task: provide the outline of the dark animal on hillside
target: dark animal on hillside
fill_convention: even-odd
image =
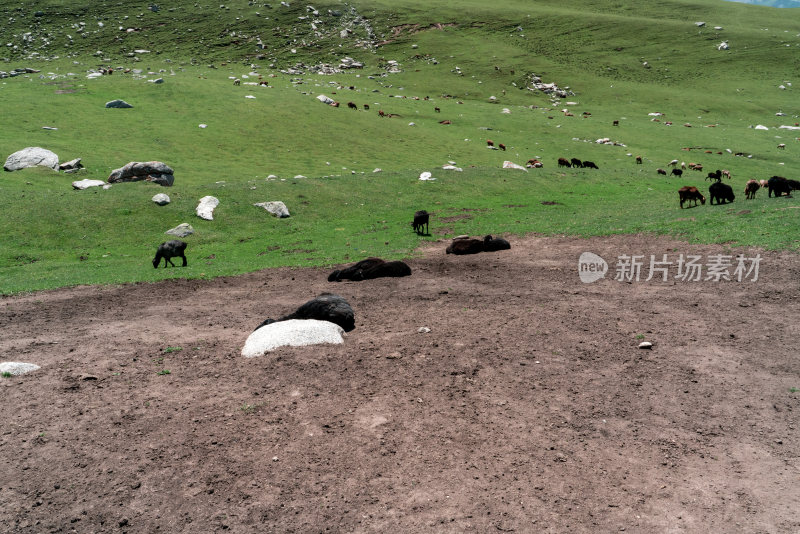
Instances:
[[[444,120],[439,122],[440,124],[447,125],[452,124],[450,120]]]
[[[722,176],[729,179],[730,181],[731,177],[731,174],[729,170],[725,169],[724,168],[721,172]]]
[[[489,252],[503,250],[507,250],[511,248],[510,243],[506,240],[502,238],[495,238],[490,235],[486,235],[483,242],[484,251]]]
[[[637,164],[642,164],[642,157],[640,156],[636,156],[635,159]]]
[[[272,323],[294,319],[314,319],[332,322],[340,326],[347,332],[351,331],[355,328],[354,313],[350,305],[343,297],[328,293],[324,293],[319,296],[305,303],[294,312],[276,320],[268,319],[259,325],[256,330],[261,327]]]
[[[540,161],[536,159],[531,159],[527,161],[527,166],[535,168],[539,168],[543,167],[543,163]]]
[[[358,108],[358,106],[353,102],[348,102],[347,107],[348,105],[348,108],[357,110]]]
[[[174,267],[175,266],[170,259],[179,257],[183,259],[183,263],[182,266],[187,266],[187,259],[185,255],[185,250],[187,246],[187,243],[179,240],[172,240],[163,243],[158,246],[156,254],[153,263],[154,268],[158,268],[162,258],[164,259],[164,267],[166,268],[168,263]]]
[[[583,167],[583,164],[581,160],[577,158],[571,158],[570,161],[572,167],[579,168]]]
[[[783,143],[781,143],[777,145],[777,148],[781,149],[785,149],[786,145]]]
[[[565,158],[562,157],[558,159],[558,166],[561,167],[571,167],[571,165],[570,161]]]
[[[703,168],[703,165],[701,164],[695,164],[692,168],[690,165],[690,168],[696,171],[702,172]]]
[[[487,138],[487,146],[492,147],[494,147],[494,142],[492,140],[488,140]]]
[[[773,176],[768,180],[769,196],[771,196],[774,190],[776,197],[786,193],[787,196],[791,196],[791,190],[800,190],[800,181],[777,176]]]
[[[484,244],[483,240],[475,239],[455,239],[446,249],[446,253],[449,254],[461,255],[472,254],[483,252],[484,248]]]
[[[658,167],[657,172],[660,175],[667,175],[667,174],[666,170],[659,168]]]
[[[700,200],[703,205],[705,204],[705,198],[699,191],[696,187],[690,186],[685,186],[679,189],[680,207],[683,208],[684,202],[688,201],[693,200],[695,207],[697,204],[697,200]]]
[[[385,117],[386,114],[385,113],[383,110],[379,110],[378,113],[380,117]]]
[[[751,179],[746,184],[744,191],[747,199],[754,199],[757,191],[761,186],[757,180]]]
[[[333,102],[329,104],[331,105],[330,106],[337,108],[341,105],[340,104],[339,102]]]
[[[680,169],[679,169],[676,168],[671,170],[670,175],[674,175],[679,177],[682,176],[682,172],[684,172]]]
[[[727,202],[733,202],[735,198],[733,188],[729,185],[719,181],[712,184],[709,188],[710,200],[710,204],[713,205],[716,199],[718,205]]]
[[[412,224],[413,230],[418,234],[423,235],[427,235],[429,232],[428,226],[429,220],[429,213],[425,210],[420,210],[414,213],[414,218]],[[423,234],[423,226],[425,230]]]
[[[499,143],[497,147],[503,151],[506,151],[506,147],[503,143]]]
[[[442,110],[438,107],[435,107],[434,109],[436,113],[440,113],[441,111]]]
[[[591,168],[600,170],[599,169],[598,167],[594,162],[590,161],[583,161],[583,168]]]
[[[369,106],[368,104],[364,104],[363,107],[364,110],[367,111],[371,108]]]
[[[619,126],[619,120],[614,120],[612,124],[614,126]]]
[[[709,172],[706,178],[706,179],[713,180],[721,181],[722,177],[722,171],[718,169],[714,172]]]
[[[328,282],[337,282],[344,280],[359,281],[384,277],[401,277],[411,275],[411,270],[409,266],[401,261],[395,261],[387,262],[378,258],[368,258],[342,270],[336,270],[331,273],[328,278]]]

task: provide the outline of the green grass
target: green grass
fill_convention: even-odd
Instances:
[[[395,259],[410,256],[421,240],[410,231],[411,214],[419,208],[432,212],[431,240],[463,233],[603,235],[639,232],[671,235],[693,242],[798,250],[796,198],[768,199],[765,190],[747,202],[742,192],[746,179],[781,175],[796,179],[799,145],[794,132],[776,127],[797,122],[800,111],[793,85],[800,22],[780,10],[715,1],[643,3],[582,0],[565,6],[528,1],[427,3],[416,0],[317,4],[320,38],[312,34],[305,4],[266,8],[260,3],[227,6],[179,2],[156,13],[126,0],[102,9],[102,29],[89,2],[49,0],[0,10],[9,22],[0,32],[0,42],[20,45],[0,50],[0,71],[26,65],[41,68],[43,73],[0,80],[4,125],[0,132],[0,157],[30,145],[54,150],[62,161],[81,156],[86,169],[75,176],[36,168],[0,175],[0,195],[8,206],[0,212],[0,293],[5,294],[81,284],[111,284],[179,277],[208,278],[279,266],[332,265],[373,255]],[[686,172],[683,179],[658,177],[655,170],[674,158],[703,163],[706,170],[731,169],[737,200],[732,204],[679,210],[676,190],[684,184],[706,188],[705,173]],[[72,191],[71,181],[82,178],[105,179],[112,170],[132,161],[161,160],[175,169],[175,186],[166,189],[149,183],[117,184],[107,190]],[[150,261],[166,230],[184,222],[192,223],[187,268],[153,269]],[[332,75],[287,76],[277,70],[298,63],[336,63],[344,54],[366,62],[364,70]],[[368,37],[363,26],[356,26],[355,36],[342,41],[337,28],[354,17],[350,5],[369,20],[377,41],[392,41],[373,50],[354,47],[355,39]],[[522,89],[531,72],[577,93],[554,104],[547,95]],[[120,73],[89,81],[85,71],[100,64],[143,69],[146,79]],[[208,194],[221,199],[212,222],[194,216],[196,201]],[[270,200],[284,200],[293,217],[279,221],[252,204]],[[557,169],[559,156],[595,161],[601,170]],[[541,158],[546,167],[525,172],[499,168],[506,159],[522,164],[530,158]],[[249,86],[252,62],[272,87]],[[135,106],[127,110],[104,109],[104,102],[121,97]],[[343,102],[338,110],[315,101],[320,92]],[[381,76],[387,60],[398,60],[404,72]],[[161,208],[149,200],[155,193],[166,192],[173,202]],[[506,144],[508,152],[487,150],[486,138]],[[370,105],[370,112],[347,110],[347,101]],[[30,29],[37,39],[25,47],[19,37]],[[416,178],[428,169],[438,180],[424,183]],[[452,159],[464,172],[440,170]],[[731,42],[730,51],[715,50],[722,38]],[[594,144],[604,136],[624,146]],[[71,25],[86,21],[85,38]],[[570,100],[574,118],[559,112]],[[378,108],[400,117],[379,119]],[[643,155],[644,165],[634,165],[632,155]],[[230,77],[239,77],[245,85],[233,87]],[[119,24],[142,31],[119,32]],[[651,111],[666,114],[655,123]],[[53,44],[41,48],[45,33]],[[163,85],[147,82],[163,76]]]

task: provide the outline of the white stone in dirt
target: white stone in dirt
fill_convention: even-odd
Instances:
[[[105,106],[107,108],[132,108],[133,106],[123,100],[119,99],[115,99],[106,103]]]
[[[185,237],[194,233],[194,229],[190,224],[186,223],[182,223],[175,227],[166,231],[165,234],[173,235],[179,237]]]
[[[169,204],[171,200],[170,199],[168,195],[164,193],[160,193],[155,195],[154,195],[151,200],[155,203],[160,206],[163,206]]]
[[[638,348],[643,349],[651,349],[653,345],[652,344],[651,342],[644,341],[639,344]]]
[[[196,214],[201,218],[207,220],[213,220],[213,212],[215,208],[219,205],[219,201],[216,197],[210,196],[206,196],[201,198],[198,205],[196,209]]]
[[[25,374],[40,369],[40,366],[31,363],[19,362],[0,362],[0,374],[4,373],[8,373],[15,376]]]
[[[431,173],[427,171],[423,172],[419,175],[419,180],[428,181],[436,180],[433,178]]]
[[[58,168],[59,162],[58,156],[52,151],[39,147],[28,147],[10,154],[4,164],[4,170],[9,172],[25,168],[39,166],[43,166],[51,168],[55,170]]]
[[[72,181],[72,187],[77,190],[83,190],[92,187],[99,187],[105,185],[105,182],[101,180],[84,179],[79,181]]]
[[[524,171],[527,172],[526,168],[520,165],[514,163],[510,161],[504,161],[502,167],[508,169],[519,169]]]
[[[254,206],[264,208],[265,210],[278,218],[287,218],[291,216],[285,204],[281,201],[270,201],[268,202],[263,202],[254,204]]]
[[[280,321],[263,326],[254,331],[247,339],[241,353],[246,357],[254,357],[261,356],[279,347],[286,346],[302,346],[328,343],[333,344],[340,344],[344,342],[343,336],[344,330],[333,322],[310,319],[293,319],[285,321]]]

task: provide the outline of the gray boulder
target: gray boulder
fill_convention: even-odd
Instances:
[[[154,195],[151,200],[160,206],[162,206],[166,205],[170,203],[170,199],[169,196],[164,193],[161,193]]]
[[[164,186],[172,186],[174,182],[174,170],[162,162],[154,161],[148,162],[130,162],[123,167],[112,171],[107,181],[113,183],[140,181],[145,180]]]
[[[132,108],[133,106],[125,101],[120,99],[116,99],[108,102],[105,105],[106,108]]]
[[[83,168],[83,166],[81,163],[81,158],[76,158],[64,163],[59,164],[58,169],[62,171],[73,172]]]
[[[105,182],[101,180],[83,179],[84,180],[76,181],[72,182],[72,187],[77,190],[83,190],[91,187],[95,187],[104,186]]]
[[[287,218],[291,216],[288,209],[284,203],[280,201],[272,201],[268,202],[263,202],[254,204],[254,206],[263,208],[270,213],[278,218]]]
[[[48,167],[54,170],[58,170],[59,161],[58,156],[53,152],[40,147],[28,147],[12,154],[8,157],[4,165],[4,170],[9,172],[29,167],[42,166]]]
[[[171,235],[179,237],[185,237],[194,233],[194,229],[190,224],[186,223],[182,223],[176,227],[169,230],[164,233]]]
[[[339,325],[326,321],[311,319],[293,319],[265,325],[255,330],[247,339],[241,353],[248,358],[260,356],[282,346],[300,346],[322,344],[342,344],[344,340],[342,335],[344,331]]]
[[[0,373],[7,373],[14,376],[20,375],[40,369],[40,366],[31,363],[21,362],[0,362]]]

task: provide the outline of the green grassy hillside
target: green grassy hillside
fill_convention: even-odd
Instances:
[[[179,1],[150,9],[142,3],[49,0],[0,7],[0,72],[28,66],[41,72],[0,79],[3,126],[0,130],[0,158],[29,145],[51,149],[64,161],[81,156],[86,169],[74,175],[35,169],[0,174],[0,196],[7,204],[0,217],[6,236],[0,243],[0,294],[71,285],[227,275],[273,266],[334,264],[374,255],[396,258],[410,255],[420,239],[409,228],[416,208],[433,212],[431,240],[463,233],[542,233],[592,235],[631,232],[669,233],[690,240],[797,250],[798,204],[795,198],[768,199],[765,191],[745,202],[744,182],[779,175],[797,179],[799,133],[782,127],[800,122],[796,84],[800,21],[781,10],[720,1],[658,2],[576,1],[564,6],[543,2],[376,2],[276,3],[236,1],[222,5]],[[657,175],[673,159],[704,164],[705,170],[730,169],[737,200],[731,205],[679,210],[676,190],[684,184],[707,189],[706,173],[686,172],[681,180]],[[161,160],[176,170],[172,189],[141,182],[75,192],[69,183],[82,178],[102,179],[129,161]],[[149,262],[166,230],[182,222],[192,223],[188,269],[154,270]],[[202,221],[193,212],[199,198],[207,194],[220,198],[214,221]],[[252,203],[284,200],[293,217],[277,221]],[[530,88],[533,75],[570,92],[561,99]],[[363,68],[322,75],[314,66],[338,66],[345,56],[365,64]],[[593,160],[601,169],[558,169],[558,157]],[[500,168],[506,159],[520,164],[538,157],[546,166],[526,172]],[[157,192],[169,193],[173,203],[160,208],[149,200]],[[105,109],[104,103],[120,97],[133,109]],[[102,67],[114,67],[114,74],[90,80],[86,75]],[[322,93],[342,103],[337,109],[315,100]],[[486,138],[508,146],[507,152],[486,149]],[[418,181],[421,171],[432,171],[436,181]],[[451,160],[464,172],[440,169]],[[378,117],[378,109],[396,117]]]

